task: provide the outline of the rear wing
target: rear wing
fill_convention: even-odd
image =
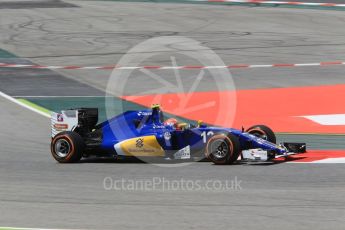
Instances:
[[[59,133],[65,131],[73,131],[78,125],[78,110],[64,110],[66,111],[61,111],[61,113],[52,113],[51,120],[51,134],[52,138]]]
[[[96,125],[98,121],[98,108],[80,108],[76,109],[63,110],[59,113],[52,113],[51,120],[51,127],[52,133],[51,131],[52,138],[59,133],[65,131],[75,131],[75,129],[78,128],[76,131],[81,135],[92,131],[92,130]]]

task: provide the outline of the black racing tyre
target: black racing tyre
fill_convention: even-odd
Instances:
[[[275,144],[276,144],[276,136],[274,132],[268,127],[264,125],[256,125],[249,128],[245,131],[251,134],[266,140]]]
[[[206,145],[206,151],[205,156],[215,164],[219,165],[230,164],[234,163],[238,158],[240,154],[241,150],[241,146],[238,138],[234,135],[230,133],[226,134],[217,134],[211,137],[208,141]]]
[[[60,163],[76,163],[82,158],[83,152],[85,148],[85,144],[82,138],[78,133],[69,131],[65,131],[58,134],[54,137],[51,143],[51,152],[53,157]]]

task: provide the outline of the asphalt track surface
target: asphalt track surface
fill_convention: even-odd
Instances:
[[[69,64],[88,66],[116,64],[129,49],[141,42],[152,37],[170,35],[185,36],[199,41],[216,52],[226,64],[238,64],[297,63],[316,62],[327,60],[343,60],[345,55],[342,51],[344,47],[343,11],[333,11],[275,8],[258,8],[239,6],[225,6],[182,4],[127,3],[119,2],[85,1],[77,3],[80,7],[53,9],[15,10],[22,13],[13,18],[11,10],[2,10],[1,18],[2,24],[2,48],[41,65],[64,65]],[[302,67],[295,69],[271,69],[233,70],[232,75],[237,89],[272,88],[344,83],[343,67],[329,67],[319,68]],[[81,71],[60,70],[56,72],[103,90],[107,87],[110,71]],[[141,78],[128,82],[127,95],[149,90],[153,84],[141,84],[152,82],[148,76],[140,72],[135,74]],[[149,58],[146,62],[160,65],[171,65],[170,55]],[[188,71],[182,80],[185,85],[190,85],[197,71]],[[198,90],[218,90],[206,80],[200,84]],[[176,60],[178,64],[189,64],[190,60],[181,57]],[[174,80],[173,71],[163,73],[167,80]],[[326,78],[329,73],[333,78]],[[72,1],[75,5],[78,1]]]
[[[344,180],[345,172],[343,164],[292,164],[215,166],[207,162],[176,168],[170,168],[140,163],[124,163],[96,161],[88,161],[72,165],[61,165],[54,162],[49,153],[50,121],[0,97],[0,154],[0,222],[2,226],[57,228],[108,229],[255,229],[343,229],[345,217]],[[217,52],[226,63],[253,63],[257,64],[291,62],[315,62],[327,60],[344,60],[344,13],[340,11],[323,11],[307,9],[267,8],[260,7],[171,4],[95,2],[91,1],[65,1],[80,7],[20,9],[15,11],[4,9],[0,11],[1,30],[0,47],[15,54],[22,59],[14,58],[10,60],[20,62],[24,59],[43,65],[63,65],[67,64],[84,65],[115,64],[130,47],[152,36],[177,34],[194,38],[203,42]],[[0,90],[11,95],[31,96],[27,94],[46,96],[65,95],[72,92],[62,88],[74,85],[76,95],[100,96],[106,85],[110,73],[82,71],[31,72],[27,75],[32,83],[20,84],[24,71],[11,74],[13,81],[2,71]],[[344,69],[340,67],[310,68],[303,67],[296,69],[264,69],[232,72],[237,88],[246,89],[333,84],[344,84]],[[234,191],[124,191],[108,191],[103,188],[104,177],[131,180],[150,180],[157,177],[173,180],[232,180],[236,178],[241,181],[241,189]],[[143,86],[147,79],[138,73],[136,85]],[[198,90],[212,90],[213,85],[205,84]],[[168,58],[156,64],[169,64]],[[127,93],[139,93],[137,88]],[[39,77],[45,77],[46,81],[41,82]],[[46,76],[52,76],[52,82]]]

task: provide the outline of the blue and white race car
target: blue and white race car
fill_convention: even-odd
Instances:
[[[157,158],[169,160],[191,160],[205,157],[216,164],[231,164],[238,160],[253,161],[269,161],[279,157],[286,157],[293,154],[306,152],[306,143],[283,143],[277,146],[275,133],[267,126],[261,125],[253,126],[245,131],[230,128],[214,127],[198,122],[194,125],[179,122],[174,118],[165,119],[159,105],[154,105],[152,109],[139,111],[127,111],[97,125],[98,119],[98,109],[86,108],[67,110],[52,114],[52,131],[51,152],[53,157],[60,163],[70,163],[77,162],[84,157],[95,156],[119,158],[133,157],[140,158]]]

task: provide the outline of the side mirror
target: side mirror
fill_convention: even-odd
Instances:
[[[138,119],[134,119],[133,121],[135,128],[138,128],[141,122],[142,121]]]

